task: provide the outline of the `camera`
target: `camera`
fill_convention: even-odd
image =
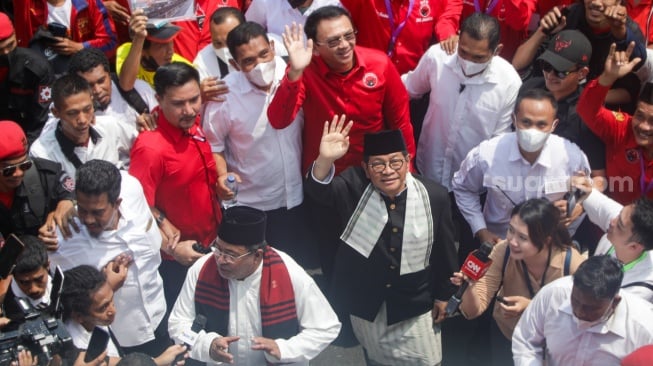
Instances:
[[[23,311],[24,317],[16,330],[5,332],[0,332],[0,366],[8,365],[13,361],[17,359],[18,353],[22,350],[29,350],[33,356],[38,356],[38,365],[47,365],[55,354],[63,354],[72,348],[72,339],[61,320],[49,315],[40,312],[32,306],[28,299],[17,297],[15,300],[19,308]]]

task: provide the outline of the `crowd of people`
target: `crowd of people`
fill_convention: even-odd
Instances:
[[[650,2],[606,0],[188,0],[193,14],[170,22],[151,22],[148,9],[134,8],[128,0],[0,0],[0,125],[0,239],[15,235],[24,245],[10,277],[0,281],[0,332],[18,329],[22,316],[15,299],[24,297],[40,312],[58,311],[75,347],[47,361],[24,350],[15,355],[17,366],[60,364],[76,365],[269,364],[307,365],[332,343],[362,345],[361,365],[653,365],[653,130],[653,9]],[[105,352],[89,363],[85,355],[95,327],[111,334]],[[60,309],[52,309],[53,269],[64,270]],[[475,277],[470,266],[486,267]]]

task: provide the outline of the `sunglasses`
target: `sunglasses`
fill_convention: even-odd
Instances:
[[[28,170],[32,167],[33,163],[30,159],[25,161],[17,164],[12,165],[2,168],[2,175],[5,177],[9,177],[13,175],[16,171],[18,169],[19,169],[24,172]]]
[[[565,78],[572,73],[576,72],[579,70],[577,69],[569,71],[561,71],[556,69],[550,64],[546,62],[541,62],[540,64],[540,68],[541,68],[543,72],[549,73],[553,72],[555,76],[561,79]]]

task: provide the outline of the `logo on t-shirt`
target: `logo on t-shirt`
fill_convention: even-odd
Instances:
[[[420,7],[419,12],[422,17],[428,17],[430,14],[431,9],[429,3],[428,5],[428,0],[422,0],[420,3]]]
[[[640,156],[639,149],[633,148],[631,149],[626,150],[625,155],[626,159],[629,163],[633,163],[639,160]]]
[[[369,72],[371,73],[366,73],[363,78],[363,82],[367,87],[371,88],[377,85],[378,81],[378,78],[376,74]]]
[[[617,122],[622,122],[626,120],[624,113],[617,111],[612,111],[613,114]]]

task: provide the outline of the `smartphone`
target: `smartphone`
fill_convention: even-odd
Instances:
[[[107,348],[110,337],[108,332],[99,327],[95,327],[92,333],[86,352],[84,359],[84,363],[89,363],[101,355]]]
[[[24,249],[24,244],[20,241],[16,235],[10,234],[8,238],[5,240],[5,244],[0,251],[0,278],[4,279],[11,275],[14,269],[17,258]]]
[[[196,242],[192,245],[192,249],[196,252],[203,254],[207,254],[212,252],[211,248],[209,247],[204,247],[200,244],[197,242]]]
[[[63,271],[60,266],[56,266],[53,274],[51,294],[50,295],[50,313],[57,316],[60,309],[60,296],[63,288],[64,276]]]
[[[504,299],[504,297],[497,295],[496,298],[497,301],[504,304],[505,305],[512,305]]]
[[[574,188],[571,191],[566,193],[564,197],[567,201],[567,208],[566,206],[567,213],[567,217],[571,217],[573,211],[577,203],[581,197],[583,192],[580,189]]]
[[[67,37],[68,35],[68,28],[64,25],[56,22],[52,22],[47,25],[48,30],[53,36],[58,37]]]

